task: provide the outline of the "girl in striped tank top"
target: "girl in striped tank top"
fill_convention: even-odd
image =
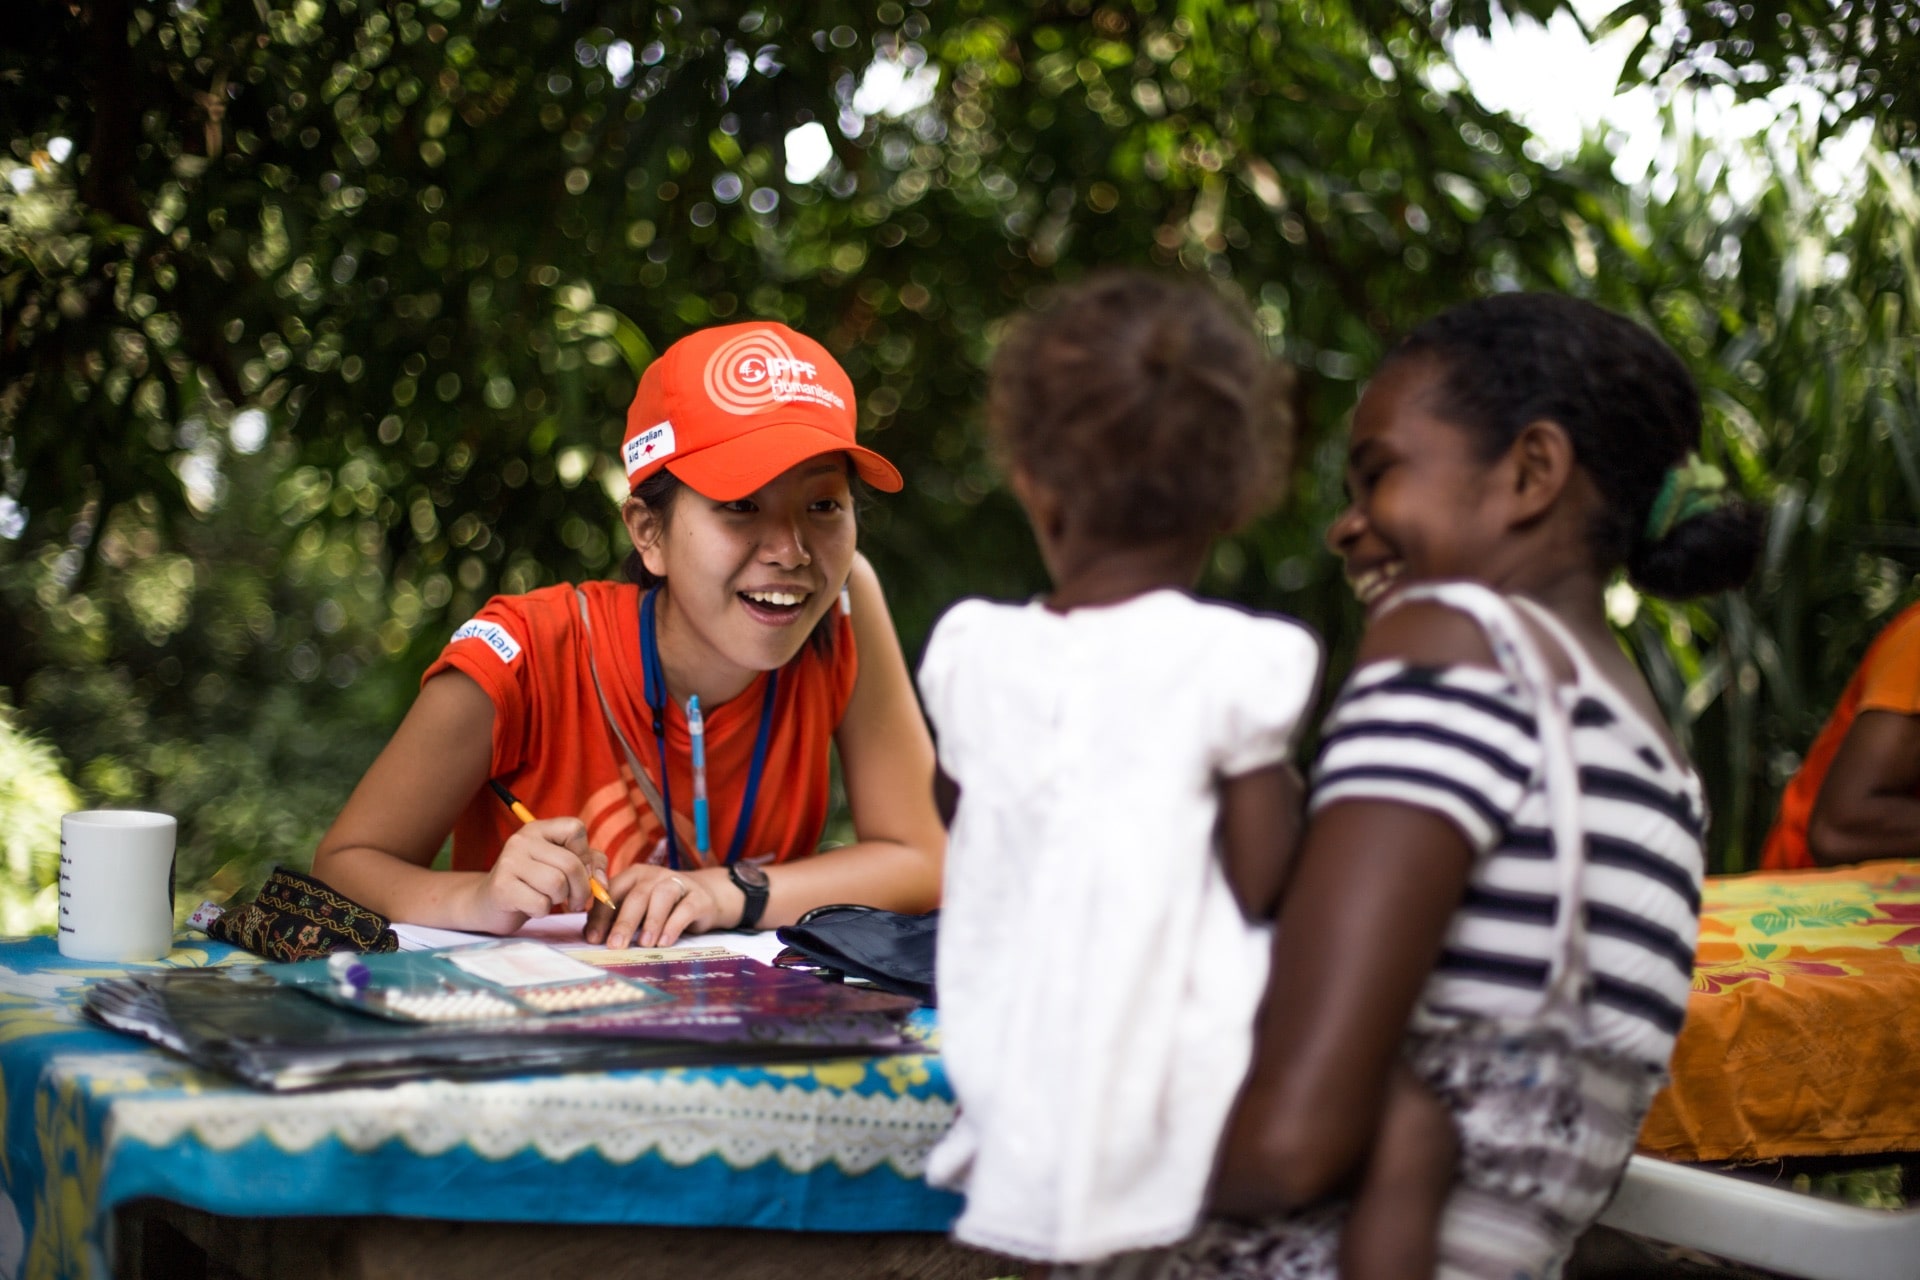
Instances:
[[[1279,919],[1256,1059],[1225,1139],[1214,1195],[1220,1218],[1146,1273],[1162,1277],[1332,1277],[1347,1195],[1377,1186],[1385,1101],[1411,1077],[1451,1113],[1460,1151],[1438,1235],[1437,1274],[1491,1280],[1556,1276],[1575,1238],[1600,1212],[1623,1171],[1684,1014],[1696,928],[1706,812],[1699,780],[1672,739],[1645,682],[1612,636],[1601,596],[1619,569],[1639,591],[1677,599],[1738,586],[1758,556],[1761,518],[1693,455],[1701,427],[1701,401],[1677,356],[1642,327],[1585,302],[1547,295],[1503,295],[1452,310],[1421,326],[1390,355],[1355,408],[1347,463],[1351,503],[1328,534],[1371,618],[1355,667],[1325,726],[1300,861]]]

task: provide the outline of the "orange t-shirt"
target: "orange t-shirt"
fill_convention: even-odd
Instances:
[[[1881,710],[1920,716],[1920,603],[1900,613],[1874,640],[1831,715],[1782,795],[1778,817],[1765,845],[1760,866],[1766,870],[1788,870],[1815,866],[1806,842],[1809,819],[1830,766],[1860,711]]]
[[[574,586],[560,585],[517,596],[495,597],[459,628],[421,682],[455,669],[474,679],[494,702],[491,777],[505,785],[539,817],[578,816],[587,824],[590,845],[607,853],[613,874],[638,861],[665,861],[664,829],[630,776],[623,753],[609,730],[589,670],[592,662],[621,731],[657,787],[660,779],[657,742],[645,698],[638,630],[640,589],[630,583],[581,583],[591,621],[591,637],[581,621]],[[815,852],[828,814],[831,741],[848,704],[858,668],[850,620],[836,609],[831,615],[832,643],[824,656],[811,641],[780,671],[766,764],[742,857],[778,861]],[[722,861],[732,841],[761,716],[767,677],[764,673],[735,698],[705,710],[712,862]],[[455,822],[452,863],[457,870],[488,869],[518,822],[488,787],[480,789]],[[684,710],[669,701],[663,721],[682,865],[698,865],[693,839],[690,745]]]

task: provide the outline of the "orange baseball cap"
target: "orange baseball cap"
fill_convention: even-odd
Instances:
[[[888,493],[903,488],[901,473],[882,456],[855,443],[856,401],[849,377],[819,343],[776,322],[758,321],[703,329],[675,342],[645,369],[628,414],[622,457],[631,488],[664,467],[696,491],[719,502],[745,497],[803,460],[833,452],[847,453],[862,480]]]

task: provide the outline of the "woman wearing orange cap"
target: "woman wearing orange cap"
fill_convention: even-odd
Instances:
[[[454,633],[396,734],[357,788],[316,851],[314,874],[393,920],[504,934],[534,917],[588,907],[591,880],[605,875],[619,910],[590,916],[586,937],[615,946],[672,944],[683,932],[778,926],[823,903],[858,902],[907,911],[931,910],[938,898],[945,835],[930,798],[934,756],[876,576],[856,550],[852,479],[897,492],[901,476],[883,457],[854,443],[855,401],[848,377],[819,344],[777,323],[759,322],[702,330],[673,345],[646,370],[630,411],[622,453],[631,489],[622,514],[634,547],[627,583],[595,582],[494,599]],[[857,841],[816,855],[828,809],[830,747],[837,748]],[[452,871],[428,869],[449,831],[453,834]],[[495,792],[502,788],[539,818],[523,823]]]

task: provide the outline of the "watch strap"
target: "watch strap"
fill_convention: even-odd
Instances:
[[[744,901],[741,918],[735,927],[740,930],[750,930],[755,928],[764,912],[769,898],[769,886],[763,881],[757,884],[749,882],[741,875],[738,864],[729,864],[728,869],[729,880],[743,893]]]

